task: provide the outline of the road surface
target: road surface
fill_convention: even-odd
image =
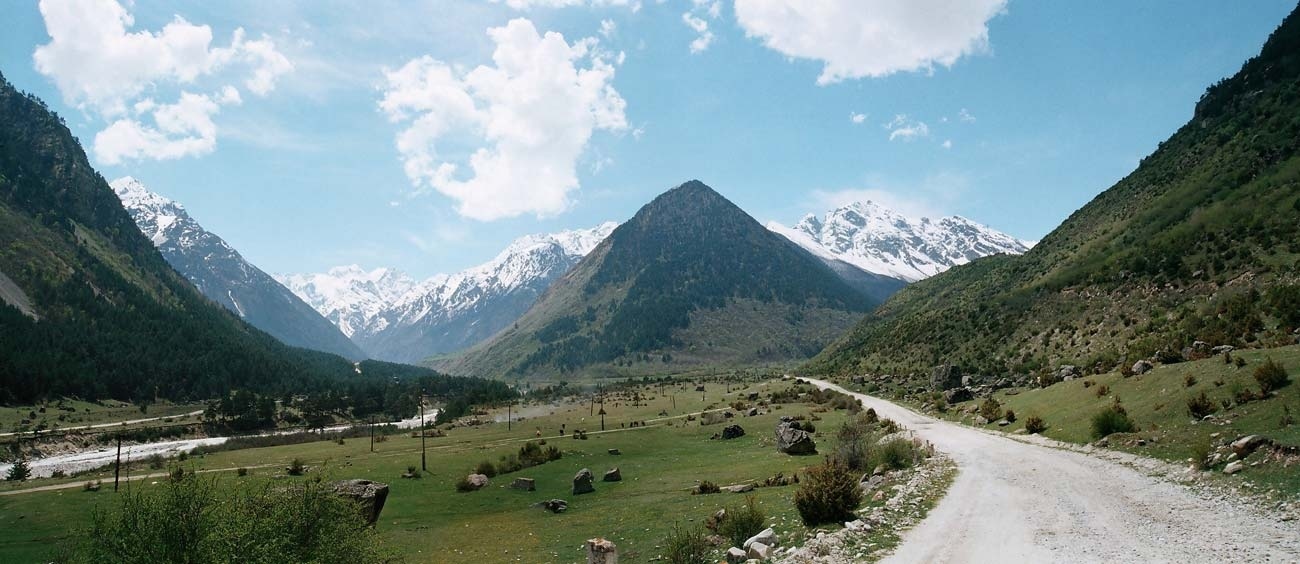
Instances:
[[[1111,460],[1052,446],[1054,441],[1035,437],[1021,440],[921,415],[885,400],[853,392],[824,381],[807,379],[812,384],[850,394],[878,413],[915,432],[954,460],[960,471],[947,494],[922,522],[905,534],[899,548],[885,561],[902,563],[1021,562],[1300,562],[1300,521],[1279,522],[1232,499],[1198,491]],[[1139,457],[1116,453],[1115,458],[1147,463],[1146,468],[1168,465]]]

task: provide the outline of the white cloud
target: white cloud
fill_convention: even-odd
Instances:
[[[558,214],[569,206],[569,194],[579,186],[575,167],[595,130],[619,131],[628,128],[624,112],[626,103],[612,85],[616,67],[607,62],[595,39],[588,38],[568,43],[562,35],[551,31],[541,36],[530,20],[520,18],[487,32],[496,45],[492,66],[481,65],[466,72],[427,56],[414,59],[397,70],[387,71],[380,108],[392,122],[406,124],[396,140],[406,173],[419,192],[430,188],[455,199],[460,215],[484,221],[532,213],[541,216]],[[476,147],[465,162],[450,162],[437,152],[436,143],[463,141],[470,138]],[[465,163],[472,172],[466,176],[461,169]]]
[[[852,124],[860,124],[864,123],[868,116],[866,114],[854,112],[851,112],[849,118]]]
[[[243,102],[239,92],[224,79],[212,96],[184,92],[174,104],[159,104],[151,97],[141,99],[147,91],[155,93],[161,86],[207,89],[199,82],[235,65],[247,72],[244,87],[262,97],[274,89],[277,78],[293,69],[292,63],[278,51],[270,37],[246,41],[243,28],[235,29],[229,47],[213,47],[211,27],[193,24],[178,15],[158,32],[129,30],[134,24],[134,17],[116,0],[41,0],[39,7],[51,41],[36,48],[32,56],[37,71],[52,79],[68,104],[93,112],[112,124],[96,135],[95,152],[100,161],[110,165],[127,158],[172,158],[210,153],[215,146],[216,129],[211,119],[221,105],[237,105]],[[136,115],[151,113],[155,123],[152,127],[126,115],[133,111]]]
[[[609,19],[605,19],[601,21],[599,33],[608,40],[613,37],[617,30],[617,23]]]
[[[789,57],[821,61],[825,67],[816,82],[823,85],[854,78],[886,76],[898,72],[931,71],[936,65],[951,66],[964,56],[988,51],[988,21],[1004,10],[1007,0],[822,0],[814,2],[803,0],[736,0],[734,8],[738,22],[748,35],[759,39],[768,47]]]
[[[131,118],[120,119],[96,134],[93,145],[97,161],[110,165],[118,164],[127,159],[148,159],[165,160],[211,153],[216,146],[216,127],[211,118],[219,111],[220,105],[205,95],[182,92],[178,103],[165,105],[143,104],[152,115],[154,125],[150,126]]]
[[[944,141],[941,145],[944,149],[951,149],[952,147],[952,141],[949,139]]]
[[[695,16],[690,12],[686,12],[682,14],[682,19],[685,24],[697,33],[697,38],[692,41],[689,45],[691,53],[699,53],[705,51],[710,45],[713,39],[713,35],[706,20]]]
[[[642,5],[641,0],[504,0],[505,5],[517,10],[528,10],[534,8],[557,8],[585,6],[590,7],[628,7],[635,13],[641,9]],[[492,0],[500,3],[502,0]]]
[[[968,123],[972,123],[976,121],[976,118],[972,115],[963,107],[959,112],[958,117],[960,121]]]
[[[884,128],[889,131],[889,140],[893,141],[897,139],[908,141],[929,135],[929,128],[927,124],[923,122],[911,119],[906,114],[900,114],[895,116],[893,120],[883,125]]]

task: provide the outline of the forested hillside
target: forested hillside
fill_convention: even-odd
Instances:
[[[954,363],[970,371],[986,373],[1033,373],[1069,363],[1100,372],[1153,356],[1170,362],[1205,352],[1191,349],[1196,340],[1211,345],[1266,346],[1290,343],[1300,318],[1300,157],[1300,16],[1293,12],[1268,40],[1259,55],[1245,63],[1239,73],[1207,89],[1190,120],[1141,163],[1135,171],[1085,205],[1023,256],[1000,256],[975,261],[906,288],[803,368],[813,374],[918,374],[939,363]]]

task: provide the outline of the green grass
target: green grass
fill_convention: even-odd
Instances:
[[[164,401],[149,405],[146,411],[142,412],[137,404],[114,400],[106,400],[102,402],[90,402],[73,399],[62,399],[29,406],[0,406],[0,433],[28,431],[38,428],[51,430],[157,417],[176,417],[179,422],[182,415],[205,409],[202,403],[173,403]],[[26,418],[31,422],[23,427],[20,422]],[[148,425],[159,425],[158,420]],[[36,418],[30,418],[34,412]]]
[[[1025,419],[1033,415],[1042,416],[1048,427],[1046,437],[1082,444],[1091,441],[1090,422],[1093,415],[1114,403],[1117,396],[1139,430],[1130,436],[1147,440],[1146,446],[1129,445],[1123,438],[1111,441],[1111,446],[1170,461],[1181,462],[1192,456],[1199,444],[1210,441],[1230,440],[1246,434],[1260,434],[1286,445],[1300,445],[1300,425],[1280,426],[1284,405],[1300,420],[1300,345],[1274,349],[1237,351],[1232,356],[1247,359],[1247,366],[1240,368],[1224,363],[1221,357],[1157,367],[1145,375],[1126,378],[1114,373],[1059,383],[1043,389],[1027,389],[1011,395],[1006,389],[993,396],[1017,414],[1017,421],[1001,430],[1012,432],[1023,428]],[[1291,375],[1292,383],[1277,391],[1277,396],[1224,409],[1219,401],[1232,398],[1234,386],[1258,391],[1252,371],[1267,358],[1280,362]],[[1252,481],[1283,492],[1300,493],[1300,465],[1264,464],[1241,473]],[[1218,407],[1215,417],[1224,424],[1194,421],[1187,411],[1187,399],[1205,393]],[[959,404],[948,411],[952,415],[977,401]],[[1100,386],[1106,386],[1110,392],[1101,398],[1096,394]],[[1196,380],[1194,385],[1187,387],[1185,378],[1190,375]]]
[[[723,387],[711,384],[703,402],[693,386],[671,388],[675,398],[655,391],[649,405],[633,407],[612,395],[605,402],[607,433],[599,433],[599,416],[591,417],[587,402],[568,403],[555,410],[528,409],[508,432],[504,423],[454,428],[443,438],[427,438],[429,473],[417,481],[398,478],[409,465],[420,465],[420,440],[403,433],[378,444],[372,455],[367,439],[349,439],[342,445],[326,442],[216,453],[189,459],[184,466],[200,471],[213,470],[222,484],[240,480],[283,480],[283,467],[296,457],[312,468],[305,479],[367,478],[387,482],[392,489],[377,529],[384,540],[412,561],[467,562],[519,561],[524,562],[576,561],[581,558],[580,546],[588,538],[603,536],[619,544],[621,562],[646,562],[656,557],[674,522],[700,523],[719,508],[744,502],[736,494],[688,495],[696,480],[707,479],[722,485],[761,480],[780,472],[790,475],[821,461],[820,457],[791,457],[775,452],[771,433],[780,415],[812,414],[812,406],[791,403],[760,417],[732,419],[748,431],[745,437],[725,442],[708,440],[726,424],[703,426],[680,417],[625,431],[620,424],[657,418],[661,409],[676,417],[713,405],[722,407],[746,393],[741,389],[723,397]],[[113,503],[110,471],[105,489],[97,494],[76,489],[0,496],[0,562],[37,562],[87,522],[90,508]],[[453,484],[483,459],[494,461],[535,437],[537,427],[565,453],[563,459],[496,478],[479,492],[457,493]],[[756,501],[783,540],[805,532],[790,500],[797,486],[757,488]],[[599,477],[614,465],[622,469],[622,483],[597,482],[595,494],[570,495],[571,477],[585,466]],[[818,443],[826,445],[845,412],[818,413]],[[551,498],[568,500],[568,512],[555,515],[530,505]],[[536,478],[537,492],[523,492],[504,488],[516,476]],[[587,428],[589,441],[555,437],[561,422],[569,429]],[[39,479],[22,485],[27,488],[59,482]],[[250,476],[237,479],[234,468],[250,467]],[[152,479],[133,482],[131,488],[151,488]],[[775,389],[789,384],[777,382],[748,389]],[[622,456],[608,455],[609,448],[620,448]]]

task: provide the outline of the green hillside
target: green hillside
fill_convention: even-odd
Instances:
[[[766,228],[702,182],[690,181],[656,198],[620,227],[549,290],[514,326],[448,365],[454,373],[488,376],[526,377],[580,372],[595,375],[635,374],[713,364],[750,364],[808,358],[850,325],[872,305],[870,299],[847,284],[819,260]]]
[[[954,363],[971,372],[1032,374],[1066,363],[1099,373],[1155,355],[1169,361],[1204,353],[1187,350],[1198,340],[1211,345],[1274,346],[1292,342],[1292,332],[1300,323],[1300,157],[1300,15],[1293,11],[1268,40],[1259,55],[1245,63],[1239,73],[1209,88],[1196,106],[1193,118],[1143,161],[1135,171],[1080,209],[1024,256],[996,256],[956,268],[902,290],[802,369],[815,374],[920,374],[938,363]]]

